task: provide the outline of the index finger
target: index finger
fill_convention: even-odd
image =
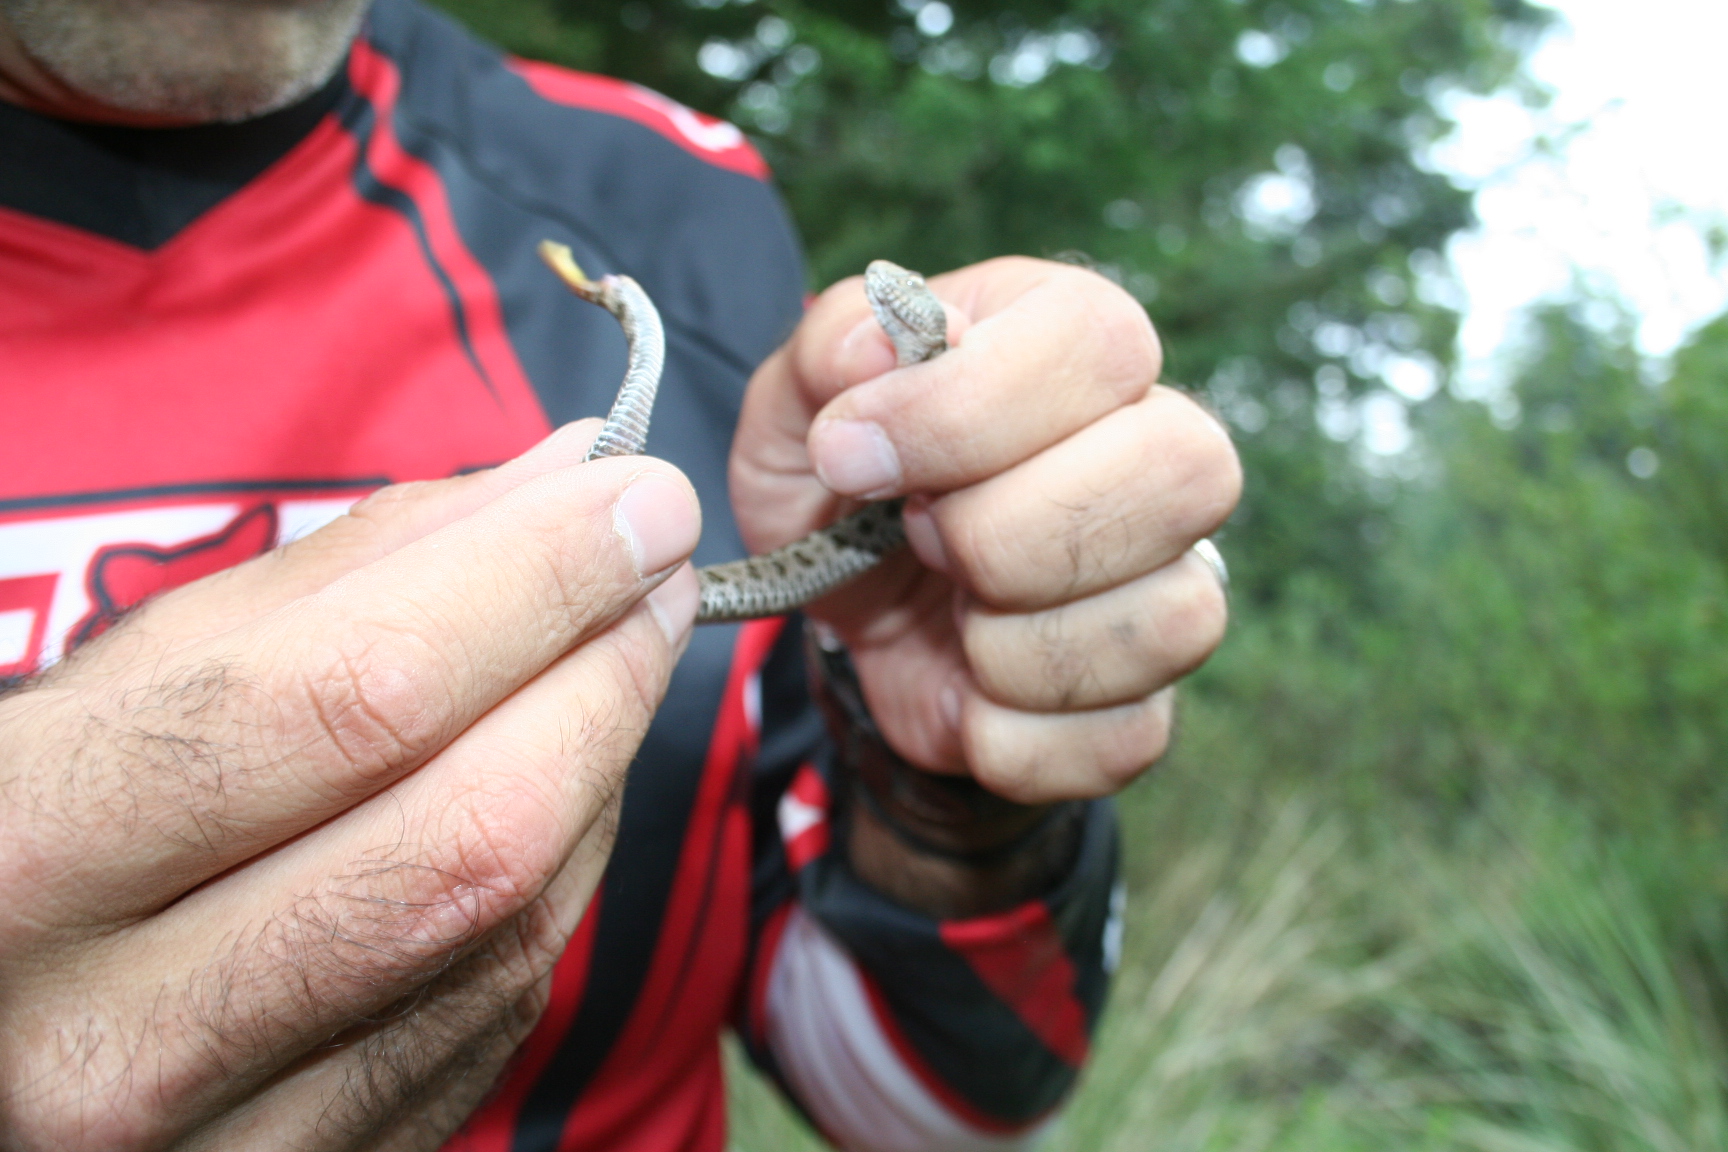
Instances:
[[[1143,398],[1156,380],[1162,363],[1158,341],[1144,310],[1128,294],[1101,276],[1071,266],[1007,257],[931,279],[932,290],[970,322],[947,353],[933,360],[859,382],[849,378],[882,365],[887,338],[858,325],[836,342],[831,321],[817,316],[792,352],[795,369],[818,398],[824,386],[846,385],[817,413],[808,440],[812,464],[826,486],[842,494],[878,499],[915,492],[947,492],[993,476],[1073,434],[1114,409]]]

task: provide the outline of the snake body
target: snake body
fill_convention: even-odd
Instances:
[[[904,543],[901,499],[871,503],[830,525],[767,554],[697,569],[701,592],[697,623],[727,622],[784,614],[828,593],[866,571]],[[540,246],[541,256],[575,294],[602,307],[619,320],[629,345],[627,368],[617,396],[587,459],[642,454],[665,357],[664,331],[658,312],[645,291],[631,277],[611,274],[592,281],[580,270],[567,247],[547,241]],[[894,346],[899,366],[935,358],[947,349],[945,312],[920,275],[878,259],[865,272],[865,291],[873,312]]]

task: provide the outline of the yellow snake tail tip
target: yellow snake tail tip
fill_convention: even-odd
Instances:
[[[539,253],[544,262],[574,290],[585,296],[597,289],[598,285],[587,277],[575,260],[571,249],[566,245],[550,240],[543,240],[539,246]]]

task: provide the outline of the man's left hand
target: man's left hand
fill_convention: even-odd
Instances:
[[[747,544],[754,553],[774,549],[836,518],[860,500],[907,496],[906,527],[912,546],[808,610],[848,644],[876,723],[900,755],[924,769],[971,774],[992,791],[1025,803],[1112,794],[1152,765],[1168,743],[1174,682],[1205,660],[1223,636],[1227,604],[1216,574],[1191,548],[1225,521],[1240,495],[1240,465],[1223,427],[1191,399],[1157,383],[1162,360],[1158,340],[1140,304],[1104,277],[1068,265],[1007,257],[930,279],[949,314],[949,353],[900,370],[855,278],[836,284],[812,304],[792,338],[760,367],[750,384],[731,460],[731,498]]]

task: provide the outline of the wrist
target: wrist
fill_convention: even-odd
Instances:
[[[813,692],[837,745],[837,831],[854,871],[867,883],[899,903],[942,918],[967,917],[1001,910],[1048,892],[1071,870],[1083,828],[1086,805],[1079,801],[1024,805],[991,793],[971,777],[930,772],[913,766],[893,750],[872,719],[850,658],[843,647],[813,624],[806,635]]]

